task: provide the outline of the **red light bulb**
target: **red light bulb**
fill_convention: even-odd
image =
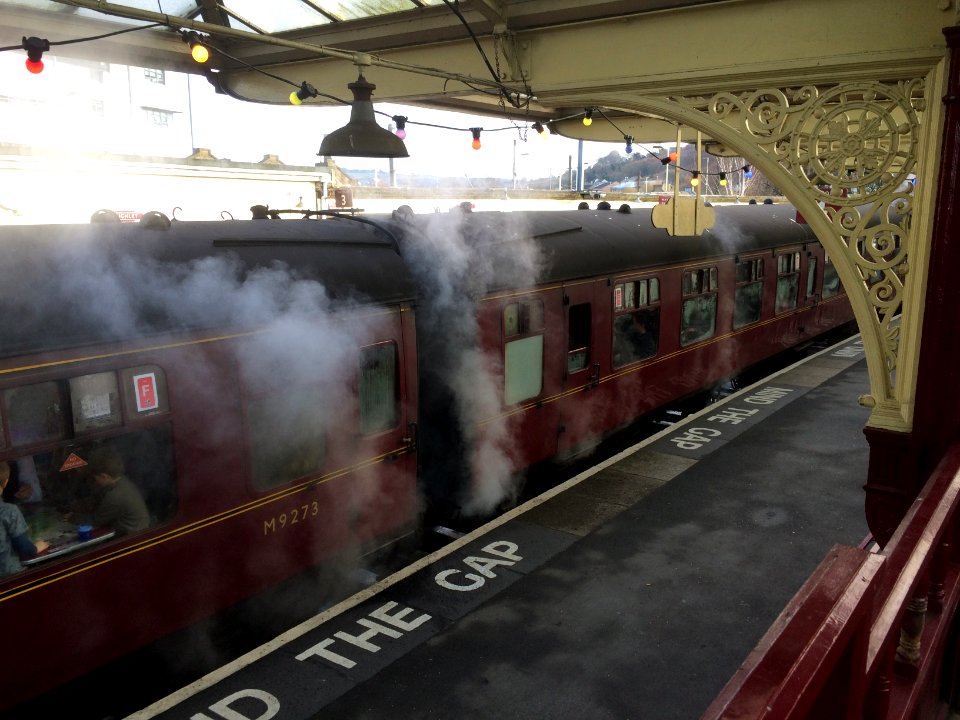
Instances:
[[[48,40],[32,36],[28,38],[24,36],[22,39],[22,47],[27,53],[27,58],[25,65],[28,71],[33,74],[38,74],[43,71],[44,67],[42,60],[43,52],[50,50],[50,44]]]

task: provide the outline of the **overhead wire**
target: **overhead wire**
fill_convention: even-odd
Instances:
[[[460,11],[456,3],[449,0],[443,0],[444,4],[450,9],[463,25],[472,39],[479,53],[490,73],[494,81],[500,89],[500,94],[501,100],[505,98],[513,107],[521,108],[520,95],[518,91],[516,98],[511,98],[511,91],[503,84],[498,72],[491,64],[480,42],[469,23]],[[529,105],[530,89],[525,86],[525,94],[527,97],[526,104]]]
[[[165,24],[160,22],[131,28],[127,28],[98,35],[61,41],[48,41],[50,46],[54,46],[65,45],[102,39],[126,33],[165,26]],[[12,46],[0,47],[0,52],[19,50],[23,50],[23,45],[20,44]]]
[[[493,79],[499,84],[501,80],[487,57],[479,40],[467,21],[456,5],[449,0],[443,0],[444,3],[459,20],[463,25],[472,39],[480,55],[487,67]]]
[[[443,0],[444,4],[454,13],[468,31],[493,78],[497,91],[486,90],[458,75],[445,74],[445,83],[452,79],[457,80],[476,92],[504,97],[515,107],[521,107],[519,91],[513,99],[510,90],[501,81],[486,55],[476,35],[459,9],[451,0]],[[231,61],[270,78],[289,85],[299,90],[304,89],[313,97],[323,97],[344,105],[352,105],[351,101],[320,91],[307,83],[297,83],[263,69],[232,55],[204,37],[203,44]],[[183,32],[182,24],[172,22],[169,15],[163,15],[167,22],[157,22],[97,35],[58,41],[49,41],[50,47],[98,40],[126,33],[159,27],[166,27]],[[632,137],[628,135],[599,107],[593,107],[583,112],[547,121],[553,123],[584,116],[590,111],[596,111],[632,145]],[[459,128],[440,124],[421,122],[407,118],[406,123],[410,125],[465,132],[472,132],[477,128]],[[699,176],[727,175],[738,170],[713,172],[694,171],[675,163],[676,170],[690,173],[697,172]],[[514,125],[489,129],[481,128],[483,132],[529,129]],[[640,144],[642,151],[649,156],[656,158],[664,165],[670,164],[644,145]],[[408,69],[429,71],[433,73],[444,72],[438,69],[408,64]],[[0,47],[0,52],[22,50],[24,45]],[[376,113],[392,119],[392,114],[374,109]],[[740,171],[749,172],[750,165],[741,166]],[[526,104],[528,108],[530,93],[528,87]]]

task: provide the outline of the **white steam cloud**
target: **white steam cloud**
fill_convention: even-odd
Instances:
[[[426,299],[418,308],[418,325],[425,326],[428,333],[442,338],[443,346],[421,347],[421,369],[430,363],[435,375],[421,380],[441,382],[453,407],[452,415],[462,439],[465,467],[448,462],[442,468],[427,468],[429,472],[466,473],[466,491],[457,498],[460,511],[466,515],[485,515],[516,491],[516,461],[512,453],[513,440],[509,434],[509,418],[502,416],[503,385],[499,341],[485,348],[481,342],[478,313],[481,298],[492,289],[533,287],[542,268],[542,256],[539,246],[525,234],[515,217],[505,213],[502,225],[478,230],[465,220],[470,216],[455,213],[416,218],[416,231],[408,233],[401,247]],[[424,425],[443,423],[435,418],[421,418]],[[459,479],[445,478],[441,482],[447,489]]]
[[[87,226],[72,234],[68,226],[60,226],[56,253],[42,253],[21,244],[0,270],[5,289],[0,304],[0,311],[23,319],[21,341],[25,348],[35,334],[46,332],[67,338],[68,343],[141,337],[161,332],[202,331],[248,334],[233,341],[248,410],[256,404],[258,411],[279,421],[260,425],[290,446],[297,436],[305,447],[314,438],[322,438],[326,427],[342,413],[356,371],[355,350],[375,337],[380,329],[378,315],[363,311],[356,301],[332,300],[323,284],[302,277],[282,263],[249,269],[230,251],[184,263],[162,260],[164,249],[165,233],[154,236],[134,225],[119,243],[91,241],[98,231]],[[176,377],[179,393],[201,406],[221,407],[224,399],[210,395],[222,382],[215,377],[223,371],[223,360],[210,361],[211,346],[196,345],[189,371]],[[207,438],[214,446],[221,441],[240,442],[241,438],[217,436],[238,423],[210,423]],[[364,497],[345,498],[345,506],[358,507],[376,490],[370,483],[353,483],[349,488]],[[37,229],[25,236],[11,236],[11,241],[42,236],[45,230]],[[272,438],[257,436],[256,445],[270,447]],[[304,468],[304,474],[318,470],[317,463]]]

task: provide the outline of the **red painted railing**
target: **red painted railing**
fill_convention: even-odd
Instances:
[[[945,718],[951,701],[960,701],[960,656],[956,624],[960,594],[960,556],[957,552],[960,522],[960,443],[950,450],[926,484],[885,549],[877,553],[847,546],[835,546],[777,619],[748,658],[703,715],[702,720],[803,719],[899,720]]]

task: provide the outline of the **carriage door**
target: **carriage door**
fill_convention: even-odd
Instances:
[[[353,454],[342,461],[363,466],[349,482],[357,491],[343,501],[350,506],[351,532],[362,541],[372,540],[401,529],[416,516],[417,455],[412,450],[416,435],[410,424],[417,418],[416,381],[412,373],[416,366],[412,314],[406,310],[389,314],[389,323],[370,336],[358,349],[355,371],[356,379],[357,425],[350,427],[350,436],[343,441],[343,446],[353,449]]]
[[[564,335],[561,342],[565,352],[563,367],[563,391],[565,395],[560,401],[560,429],[558,444],[561,455],[574,451],[589,438],[593,415],[591,404],[599,394],[598,387],[601,363],[596,342],[598,335],[594,326],[597,321],[600,308],[596,300],[596,280],[563,286]]]

